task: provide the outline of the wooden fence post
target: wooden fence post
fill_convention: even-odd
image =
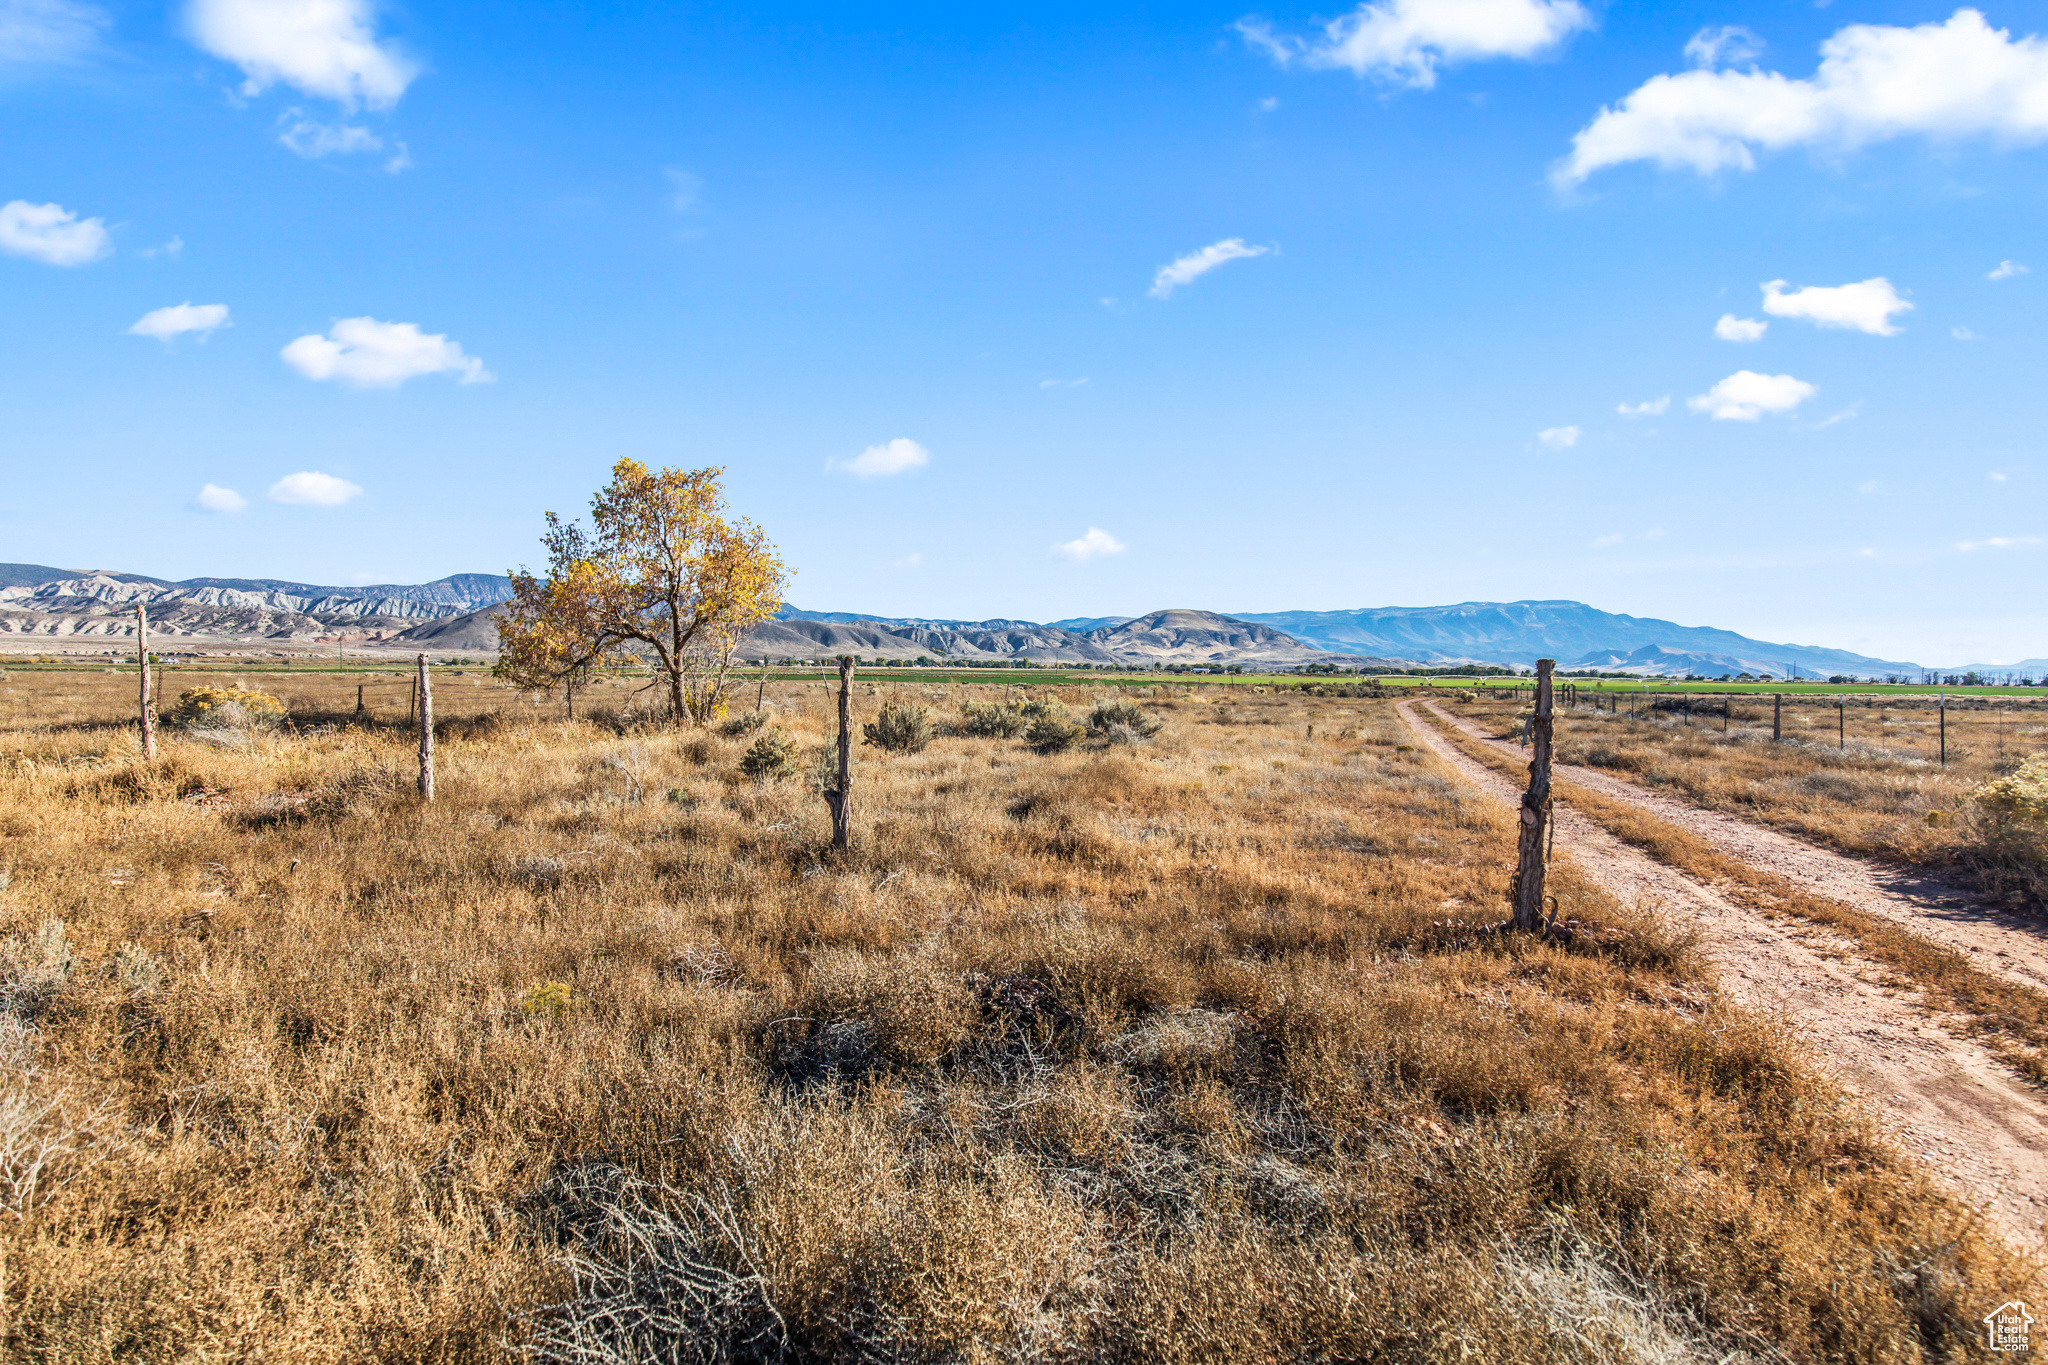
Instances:
[[[427,653],[420,653],[417,659],[416,687],[419,703],[419,766],[418,789],[421,799],[431,802],[435,797],[433,713]]]
[[[153,703],[148,645],[146,610],[143,604],[138,603],[136,608],[139,680],[139,717],[142,751],[145,761],[152,761],[157,757],[156,724],[157,719]]]
[[[1782,694],[1774,694],[1773,740],[1776,742],[1782,740]]]
[[[1512,881],[1513,927],[1530,933],[1544,928],[1545,833],[1550,818],[1553,696],[1551,673],[1556,661],[1540,658],[1537,662],[1536,704],[1532,726],[1533,754],[1529,768],[1530,782],[1521,803],[1517,870]]]
[[[850,697],[854,666],[853,656],[841,656],[839,660],[840,688],[838,698],[838,734],[836,787],[824,792],[831,810],[833,826],[833,849],[842,850],[849,848],[852,786],[851,773]]]
[[[1939,694],[1938,708],[1939,716],[1940,760],[1941,765],[1945,767],[1947,759],[1946,746],[1946,702],[1945,691]]]

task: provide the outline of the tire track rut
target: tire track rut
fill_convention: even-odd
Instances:
[[[1887,1135],[2024,1248],[2048,1250],[2048,1099],[1970,1039],[1953,1034],[1915,1002],[1913,988],[1861,955],[1853,941],[1822,926],[1774,919],[1619,840],[1559,796],[1554,804],[1558,846],[1623,903],[1649,901],[1698,926],[1723,988],[1745,1006],[1783,1013],[1819,1063],[1863,1101]],[[1417,714],[1417,702],[1401,701],[1395,707],[1422,744],[1473,784],[1513,806],[1521,791],[1504,777],[1464,754]],[[1700,830],[1696,808],[1648,795],[1624,782],[1617,792],[1581,768],[1558,765],[1560,775],[1644,807],[1655,815]],[[1725,852],[1830,896],[1824,882],[1808,882],[1783,871],[1787,855],[1767,842],[1730,837],[1714,826],[1707,830]],[[1896,907],[1924,937],[1954,945],[1942,911]]]

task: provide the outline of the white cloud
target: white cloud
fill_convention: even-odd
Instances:
[[[1986,275],[1986,279],[1996,281],[2030,273],[2029,267],[2011,260],[2004,260]]]
[[[247,500],[235,490],[208,483],[193,498],[194,505],[203,510],[221,513],[237,512],[247,507]],[[309,477],[295,474],[294,478]]]
[[[1995,471],[1988,474],[1988,478],[1994,482],[2006,482],[2008,477],[2005,473]]]
[[[1654,400],[1647,400],[1634,404],[1623,403],[1617,406],[1617,412],[1621,415],[1628,417],[1661,415],[1668,410],[1671,398],[1667,395]]]
[[[1764,413],[1788,412],[1817,393],[1817,387],[1788,375],[1766,375],[1744,369],[1729,376],[1712,387],[1708,393],[1688,399],[1688,407],[1695,412],[1704,412],[1717,420],[1755,421]]]
[[[168,342],[180,334],[197,333],[202,341],[214,330],[231,325],[228,306],[221,304],[193,305],[188,301],[179,305],[163,307],[147,313],[128,329],[129,334],[154,338]]]
[[[1862,400],[1857,400],[1844,409],[1813,425],[1813,429],[1824,429],[1855,418],[1859,415]]]
[[[108,16],[96,7],[64,0],[0,0],[0,63],[66,63],[88,56],[98,45],[101,33],[109,24]]]
[[[1072,561],[1080,562],[1101,556],[1123,553],[1127,547],[1104,530],[1091,526],[1083,536],[1077,539],[1052,546],[1050,553]]]
[[[381,110],[395,104],[418,73],[417,66],[375,35],[371,0],[191,0],[186,21],[194,41],[206,51],[241,68],[247,78],[242,93],[252,96],[281,81],[308,95],[331,99],[349,111],[361,106]]]
[[[892,561],[892,567],[905,568],[918,568],[922,566],[922,552],[913,552],[904,558]]]
[[[1176,288],[1190,283],[1202,275],[1232,260],[1257,257],[1268,253],[1270,248],[1263,246],[1247,246],[1240,237],[1222,240],[1180,257],[1158,271],[1149,292],[1151,298],[1167,299]]]
[[[1608,548],[1624,542],[1627,537],[1621,533],[1610,533],[1596,538],[1588,544],[1590,548]]]
[[[268,496],[271,501],[282,504],[316,506],[339,506],[360,495],[364,489],[348,481],[318,471],[302,471],[285,476],[269,489]]]
[[[1952,338],[1959,341],[1965,341],[1977,339],[1975,333],[1966,326],[1958,325],[1951,328]]]
[[[1765,42],[1750,29],[1736,24],[1699,29],[1687,43],[1684,52],[1689,61],[1697,68],[1713,69],[1728,66],[1753,64],[1765,48]]]
[[[2003,549],[2029,547],[2041,544],[2042,540],[2038,537],[1990,537],[1983,540],[1958,542],[1956,548],[1960,551],[1967,553],[1986,548],[1991,549]]]
[[[1577,445],[1583,433],[1577,425],[1568,425],[1541,430],[1537,435],[1537,439],[1545,448],[1555,451],[1567,449]]]
[[[282,349],[282,359],[306,377],[316,380],[338,379],[360,388],[395,387],[412,378],[439,373],[457,373],[462,384],[492,382],[495,378],[476,357],[466,355],[461,346],[441,334],[423,334],[415,323],[384,323],[368,316],[339,320],[326,336],[311,334],[297,338]]]
[[[303,116],[302,112],[294,107],[280,116],[279,123],[284,127],[278,138],[279,143],[303,158],[314,159],[335,155],[361,154],[381,151],[384,145],[381,138],[365,126],[346,124],[328,124]]]
[[[77,215],[54,203],[35,205],[17,199],[0,208],[0,251],[57,266],[79,266],[99,259],[111,252],[111,241],[101,218],[78,219]]]
[[[1879,491],[1880,485],[1876,480],[1868,480],[1858,485],[1857,491],[1861,494],[1867,496],[1873,496]]]
[[[1040,380],[1038,385],[1041,389],[1072,388],[1083,386],[1089,383],[1088,377],[1069,380],[1053,379]]]
[[[1494,58],[1534,58],[1579,29],[1592,26],[1592,14],[1575,0],[1388,0],[1364,5],[1324,26],[1321,35],[1307,38],[1277,35],[1263,21],[1241,20],[1236,27],[1245,40],[1283,66],[1298,60],[1310,68],[1344,68],[1360,75],[1427,90],[1435,84],[1439,65]]]
[[[1278,108],[1280,104],[1278,97],[1264,97],[1257,101],[1256,107],[1259,112],[1266,113],[1272,112]]]
[[[1714,325],[1714,336],[1725,341],[1743,343],[1759,341],[1765,334],[1769,323],[1760,320],[1739,318],[1732,314],[1723,314]]]
[[[867,447],[859,455],[848,460],[829,459],[826,464],[826,471],[840,470],[862,479],[891,476],[927,466],[930,459],[930,452],[916,441],[899,437],[882,444]]]
[[[1763,284],[1763,310],[1773,316],[1808,319],[1823,327],[1851,329],[1882,336],[1896,335],[1901,329],[1890,323],[1891,314],[1911,311],[1915,305],[1901,298],[1889,280],[1883,276],[1834,287],[1809,286],[1790,293],[1783,292],[1786,282],[1780,279]]]
[[[185,245],[181,237],[175,235],[161,245],[142,249],[136,253],[141,257],[146,258],[162,257],[173,260],[180,259]]]
[[[677,167],[666,167],[663,172],[670,186],[668,197],[669,207],[677,213],[689,213],[698,206],[704,184],[702,177]]]
[[[1908,135],[1952,139],[1976,135],[2014,144],[2048,138],[2048,43],[2032,36],[2013,41],[2006,30],[1992,29],[1977,10],[1963,8],[1946,21],[1911,28],[1863,24],[1844,27],[1822,43],[1820,67],[1811,79],[1793,79],[1776,72],[1699,69],[1653,77],[1575,134],[1572,150],[1553,173],[1560,186],[1578,183],[1602,168],[1640,160],[1704,174],[1755,168],[1756,153],[1805,145],[1840,151]]]

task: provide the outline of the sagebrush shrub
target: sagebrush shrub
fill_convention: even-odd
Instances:
[[[863,726],[864,743],[892,752],[919,752],[927,746],[935,735],[925,707],[892,701],[884,704],[876,721]]]
[[[1061,752],[1072,748],[1086,738],[1088,732],[1085,726],[1069,718],[1064,707],[1059,707],[1057,712],[1047,711],[1036,718],[1024,732],[1024,738],[1031,748],[1042,754]]]
[[[997,703],[968,702],[962,709],[961,733],[974,737],[1013,738],[1022,732],[1028,723],[1027,717],[1017,708]]]
[[[727,720],[719,727],[722,734],[730,738],[739,738],[761,729],[771,719],[767,710],[751,710],[737,715]]]
[[[797,765],[797,746],[795,741],[778,729],[771,728],[762,732],[744,754],[740,763],[741,771],[751,777],[762,779],[781,778],[793,774]]]
[[[1149,738],[1159,733],[1164,724],[1135,703],[1125,699],[1110,699],[1097,702],[1087,716],[1086,727],[1090,734],[1121,742]]]

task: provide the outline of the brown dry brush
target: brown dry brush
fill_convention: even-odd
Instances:
[[[1040,756],[1021,738],[942,736],[916,754],[865,754],[860,835],[850,857],[826,857],[827,811],[807,783],[740,772],[750,736],[639,734],[450,682],[451,731],[433,806],[405,794],[403,729],[296,727],[224,748],[166,734],[162,760],[140,764],[118,680],[57,673],[0,690],[0,826],[13,866],[0,902],[10,1074],[0,1164],[12,1176],[38,1151],[52,1174],[5,1209],[7,1352],[20,1360],[991,1360],[1925,1360],[1959,1357],[1979,1314],[2025,1288],[2032,1269],[1899,1158],[1772,1022],[1729,1006],[1684,938],[1558,864],[1552,884],[1588,932],[1569,946],[1497,938],[1512,839],[1506,816],[1416,750],[1384,701],[1269,696],[1143,698],[1161,734]],[[827,741],[825,689],[775,685],[772,726],[806,749]],[[1014,691],[922,688],[935,714]],[[273,683],[299,712],[353,683]]]

